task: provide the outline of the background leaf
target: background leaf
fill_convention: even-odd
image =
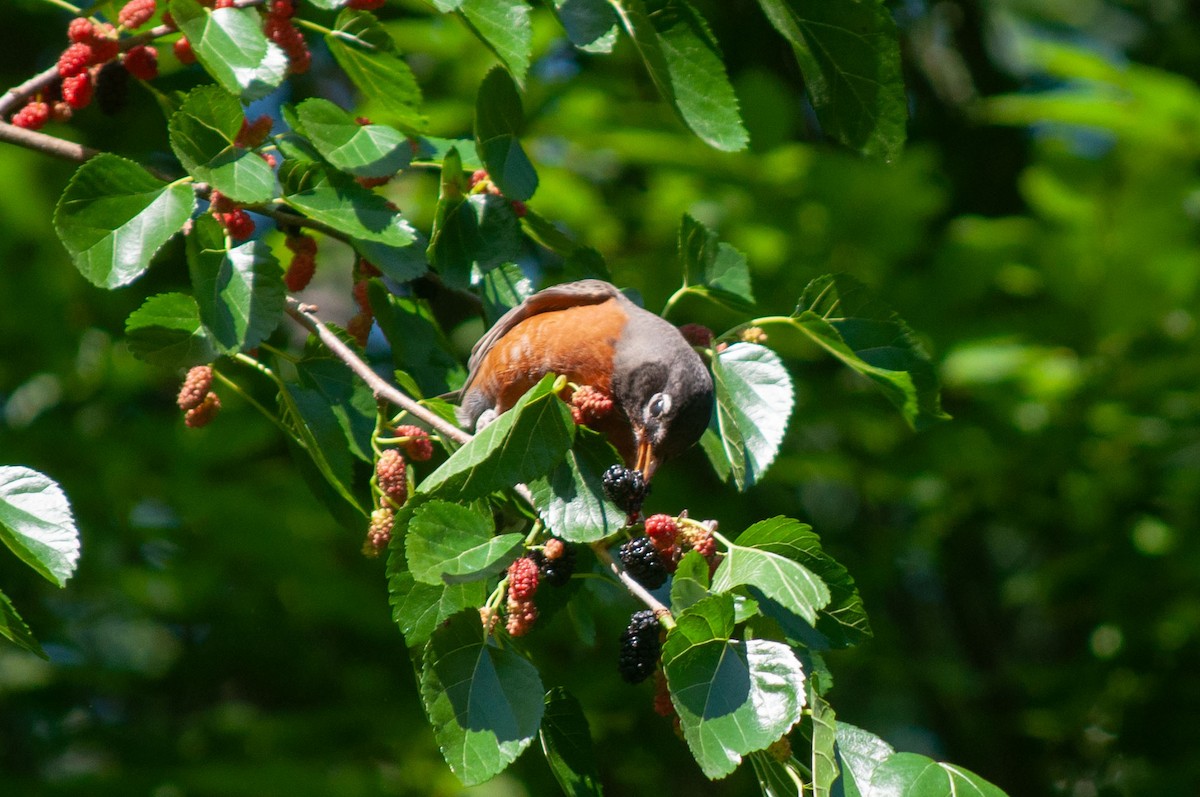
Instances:
[[[710,298],[735,310],[748,311],[755,305],[748,263],[744,255],[727,243],[719,242],[715,233],[688,214],[684,214],[679,231],[679,251],[684,270],[685,289]]]
[[[520,96],[512,79],[502,68],[489,71],[480,87],[476,101],[475,134],[476,148],[491,179],[508,199],[526,201],[532,197],[537,187],[537,175],[518,139],[524,125],[524,116]]]
[[[79,559],[80,539],[66,496],[56,482],[39,472],[20,466],[0,466],[0,540],[20,559],[57,586],[62,587],[75,571]]]
[[[195,203],[192,187],[184,183],[167,184],[152,176],[136,163],[110,154],[99,154],[81,165],[59,200],[54,215],[54,227],[80,273],[94,285],[111,289],[128,284],[142,275],[159,249],[177,233],[192,214]]]
[[[197,180],[208,183],[232,200],[245,203],[265,202],[275,195],[277,186],[273,170],[255,151],[237,146],[236,141],[245,119],[242,107],[236,98],[216,86],[201,86],[189,92],[178,110],[170,117],[169,130],[171,147],[188,173]]]
[[[716,430],[732,475],[739,490],[745,490],[759,481],[778,453],[794,404],[794,395],[791,378],[779,357],[771,350],[756,344],[735,343],[713,357],[712,370],[717,407]],[[706,443],[705,450],[713,459],[716,447]],[[716,465],[718,472],[723,470],[722,465]]]
[[[523,0],[464,0],[459,4],[458,12],[470,28],[501,61],[519,84],[523,84],[531,62],[532,44],[532,25],[529,5]]]
[[[606,53],[611,52],[616,40],[619,20],[608,0],[554,0],[553,8],[558,19],[572,44],[585,52],[598,53]]]
[[[507,767],[534,739],[544,712],[543,689],[537,670],[510,647],[498,648],[484,639],[478,613],[473,608],[454,616],[433,634],[425,652],[421,675],[421,695],[443,755],[451,769],[464,785],[474,785],[487,780]]]
[[[902,75],[898,34],[889,11],[880,0],[758,0],[761,7],[778,31],[792,44],[812,102],[826,134],[860,152],[890,161],[899,155],[906,137],[907,105]]]
[[[228,92],[246,101],[261,99],[278,87],[287,75],[288,60],[282,49],[263,35],[261,16],[252,8],[234,8],[206,9],[194,0],[170,0],[169,9],[179,29],[188,39],[199,63]]]
[[[588,722],[577,699],[563,687],[555,687],[545,694],[545,711],[539,732],[539,736],[547,762],[566,797],[597,797],[602,794]]]
[[[125,330],[128,345],[134,356],[152,364],[173,367],[183,367],[211,363],[218,355],[216,342],[201,322],[198,305],[193,297],[178,293],[152,295],[127,318]]]

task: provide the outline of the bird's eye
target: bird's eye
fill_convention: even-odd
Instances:
[[[646,413],[649,418],[659,418],[668,413],[671,407],[671,400],[669,395],[664,393],[658,393],[651,397],[646,407]]]

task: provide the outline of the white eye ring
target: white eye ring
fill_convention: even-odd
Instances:
[[[645,412],[647,418],[659,418],[670,412],[671,406],[671,399],[669,394],[663,393],[658,393],[653,396],[647,404]]]

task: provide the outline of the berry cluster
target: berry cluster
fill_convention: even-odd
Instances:
[[[614,404],[611,395],[595,387],[588,385],[582,385],[571,394],[570,407],[573,420],[577,424],[591,425],[605,417],[612,411]]]
[[[633,684],[640,683],[654,673],[661,653],[661,629],[655,613],[650,610],[642,610],[633,614],[626,629],[622,634],[618,666],[621,677],[627,682]]]
[[[529,557],[521,557],[513,562],[508,569],[508,581],[506,607],[506,629],[511,636],[522,636],[530,630],[538,615],[534,597],[539,584],[539,569],[537,563]]]
[[[620,465],[613,465],[604,472],[602,479],[602,484],[606,497],[631,516],[636,516],[640,511],[645,499],[649,492],[649,485],[647,485],[641,472],[635,469],[628,469]]]
[[[311,236],[300,234],[286,236],[286,245],[293,255],[284,277],[285,284],[288,290],[293,293],[302,291],[308,286],[315,272],[315,257],[317,249],[317,242]]]
[[[407,499],[408,493],[407,468],[405,459],[397,449],[387,449],[380,456],[376,463],[376,481],[380,491],[386,498],[398,505],[403,505]]]
[[[652,515],[645,520],[645,529],[648,537],[669,572],[674,572],[681,557],[689,550],[695,550],[708,560],[710,571],[714,570],[718,562],[716,541],[710,528],[706,525],[689,521],[683,522],[686,512],[677,519],[665,514]]]
[[[630,539],[620,547],[619,556],[626,570],[641,585],[649,589],[657,589],[667,580],[668,574],[667,566],[652,540],[648,537],[643,536]]]
[[[137,29],[149,21],[153,16],[156,10],[156,0],[129,0],[118,13],[118,21],[122,28],[129,30]]]
[[[500,188],[493,182],[485,168],[474,171],[469,181],[470,192],[474,194],[485,193],[502,196]],[[520,219],[527,214],[528,210],[524,202],[517,200],[511,200],[510,204],[516,216]]]
[[[206,425],[215,417],[221,406],[219,398],[211,389],[213,378],[212,366],[195,366],[189,370],[177,396],[177,404],[185,413],[185,424],[191,428],[198,428]]]
[[[696,347],[707,348],[711,347],[714,336],[713,330],[701,324],[689,323],[679,327],[679,331],[686,341],[691,345]]]
[[[244,240],[250,237],[255,229],[254,221],[245,210],[216,190],[213,190],[210,195],[210,211],[215,219],[223,225],[232,240]]]
[[[372,512],[366,540],[363,551],[367,556],[378,556],[388,545],[391,539],[395,518],[395,511],[389,506],[383,505]]]
[[[757,326],[751,326],[742,330],[739,334],[739,339],[744,342],[763,345],[768,340],[768,336],[762,328]]]
[[[575,549],[560,539],[556,538],[550,538],[541,549],[530,550],[529,557],[537,564],[540,578],[553,586],[559,587],[568,583],[575,567]]]
[[[285,52],[289,60],[289,71],[293,74],[302,74],[308,71],[311,65],[312,56],[303,35],[291,20],[295,13],[294,0],[271,0],[264,28],[265,35]]]
[[[243,118],[239,132],[235,139],[235,146],[250,149],[260,146],[270,134],[274,122],[269,115],[263,114],[253,121]]]

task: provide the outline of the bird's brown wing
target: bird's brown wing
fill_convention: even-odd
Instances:
[[[549,287],[531,296],[502,316],[496,323],[474,346],[468,364],[468,375],[460,394],[465,395],[476,378],[480,364],[499,340],[521,321],[538,314],[566,309],[570,307],[597,304],[613,298],[625,298],[613,284],[600,280],[590,279]]]

